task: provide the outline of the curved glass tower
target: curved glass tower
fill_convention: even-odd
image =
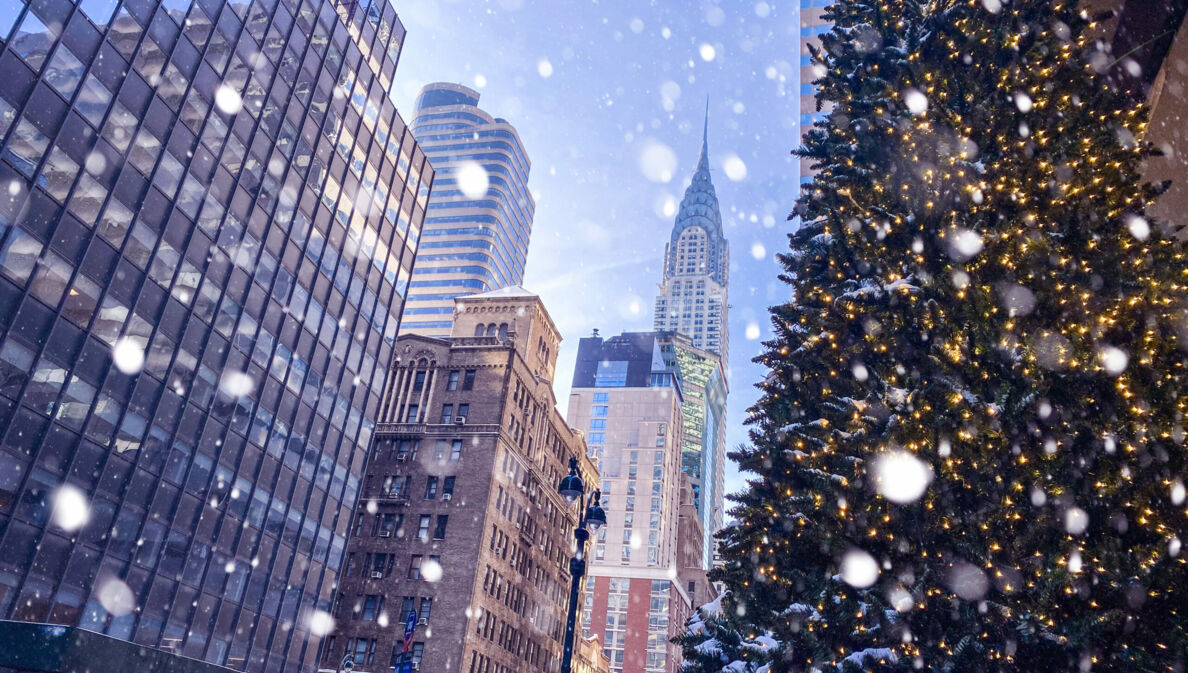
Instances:
[[[460,84],[434,83],[423,87],[416,101],[412,131],[438,173],[429,203],[422,239],[402,323],[403,332],[434,336],[449,336],[452,323],[455,298],[522,283],[535,203],[527,187],[530,163],[515,128],[505,120],[493,117],[478,107],[479,93]]]

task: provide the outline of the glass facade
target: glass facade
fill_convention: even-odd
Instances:
[[[684,394],[682,405],[682,472],[689,476],[693,499],[703,530],[711,532],[702,537],[702,563],[705,570],[711,567],[716,541],[711,534],[723,527],[725,440],[725,414],[728,389],[720,361],[716,355],[696,348],[680,335],[675,335],[661,347],[665,358],[679,374]]]
[[[434,173],[388,98],[405,31],[390,5],[322,0],[9,0],[0,3],[0,341],[0,618],[78,626],[144,645],[248,671],[309,670],[317,651],[318,609],[328,610],[382,390]]]
[[[416,101],[416,112],[410,126],[439,174],[425,221],[424,238],[402,323],[404,332],[443,337],[450,335],[455,298],[521,284],[536,205],[527,185],[531,165],[515,128],[504,119],[494,118],[478,107],[479,93],[460,84],[432,83],[422,89]]]

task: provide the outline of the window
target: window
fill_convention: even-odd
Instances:
[[[405,420],[406,423],[415,423],[419,422],[418,405],[416,404],[410,404],[408,407],[408,411],[407,416]]]
[[[48,54],[49,47],[53,44],[55,37],[47,26],[39,20],[33,12],[27,12],[24,20],[9,42],[10,48],[23,58],[34,71],[39,71],[44,63]],[[9,7],[8,11],[15,11]]]
[[[359,666],[362,663],[372,663],[375,658],[375,639],[354,639],[354,648],[351,641],[347,641],[347,649],[353,651],[355,666]]]
[[[362,619],[365,621],[374,621],[379,613],[383,611],[384,599],[383,595],[367,595],[365,598]]]
[[[590,422],[590,430],[605,430],[607,421],[604,419],[592,419]]]
[[[438,477],[432,476],[427,479],[425,498],[427,500],[432,500],[436,499],[438,487]]]
[[[427,539],[431,519],[431,515],[421,515],[419,524],[417,538],[423,541]]]
[[[604,417],[608,415],[608,406],[604,405],[596,405],[592,407],[592,416],[597,417]]]
[[[628,361],[601,361],[595,374],[594,387],[622,387],[626,385],[628,365]]]
[[[85,69],[80,60],[63,43],[58,48],[50,62],[45,75],[45,79],[50,85],[67,99],[71,97],[81,80]]]
[[[383,514],[377,515],[373,523],[372,534],[374,536],[390,537],[395,527],[395,514]]]
[[[22,119],[10,137],[4,155],[16,168],[27,176],[31,177],[49,145],[49,139],[43,134],[27,119]],[[26,16],[33,17],[31,12]]]
[[[456,477],[450,476],[444,479],[442,491],[444,495],[452,496],[454,490]]]
[[[407,596],[403,598],[399,619],[402,625],[407,620],[409,613],[413,611],[415,606],[414,602],[416,598]]]
[[[423,560],[423,555],[412,555],[409,568],[407,575],[407,579],[417,580],[421,578],[420,571]],[[402,614],[402,620],[405,618]],[[426,519],[429,517],[423,517]]]
[[[423,642],[417,642],[412,644],[412,662],[419,664],[423,656],[424,644]]]
[[[460,460],[462,447],[462,440],[456,439],[452,441],[450,460],[452,461],[456,461]]]
[[[457,391],[458,383],[460,375],[460,371],[454,370],[449,372],[447,384],[447,391]]]
[[[452,404],[443,404],[440,419],[440,424],[448,424],[452,422],[453,406]]]
[[[603,444],[605,441],[605,433],[601,432],[591,432],[589,438],[589,444]]]
[[[419,614],[419,619],[428,622],[430,618],[433,599],[431,598],[422,598],[421,600]]]
[[[593,403],[605,403],[609,402],[609,393],[593,393]]]
[[[463,388],[461,389],[468,391],[473,389],[476,374],[476,370],[472,369],[465,370],[465,375],[463,381]]]
[[[457,416],[464,419],[468,417],[469,409],[469,404],[459,404],[457,410]]]
[[[437,515],[436,524],[434,532],[433,539],[438,540],[444,539],[448,520],[448,515]]]

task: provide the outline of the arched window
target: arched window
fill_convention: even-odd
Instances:
[[[487,325],[486,332],[486,336],[496,336],[496,326],[493,322]]]
[[[508,327],[508,323],[500,323],[498,330],[498,336],[500,339],[504,339],[507,337]]]
[[[479,337],[483,336],[485,332],[485,327],[481,323],[476,326],[474,336]]]

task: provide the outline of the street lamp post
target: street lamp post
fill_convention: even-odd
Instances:
[[[578,472],[578,460],[572,457],[569,462],[570,473],[562,479],[558,487],[558,492],[570,503],[579,502],[579,521],[574,531],[576,543],[575,555],[570,559],[571,588],[560,673],[571,673],[576,625],[577,608],[580,598],[581,582],[586,570],[585,554],[587,542],[591,534],[588,529],[596,531],[606,524],[606,515],[600,504],[600,490],[595,490],[588,501],[584,498],[585,486]]]

